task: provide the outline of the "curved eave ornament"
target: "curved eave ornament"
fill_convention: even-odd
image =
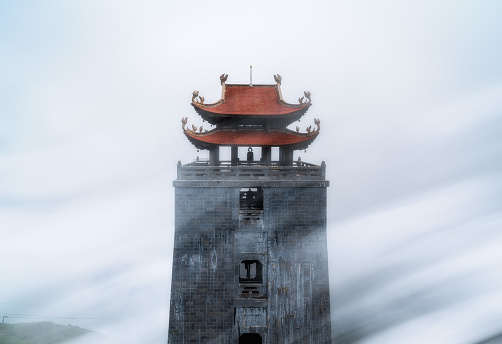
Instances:
[[[276,84],[279,100],[279,102],[283,105],[290,107],[303,108],[309,108],[312,102],[311,99],[311,93],[308,91],[304,91],[304,96],[300,97],[298,100],[298,104],[292,104],[287,102],[283,99],[281,90],[282,78],[283,77],[278,74],[274,75],[274,77],[275,82],[276,80]]]
[[[192,94],[192,105],[196,107],[213,107],[218,105],[222,103],[224,103],[225,93],[225,89],[226,81],[228,78],[228,74],[223,73],[225,74],[220,75],[220,80],[222,87],[222,94],[221,99],[214,103],[207,104],[203,103],[205,102],[205,98],[199,95],[199,91],[195,90]]]

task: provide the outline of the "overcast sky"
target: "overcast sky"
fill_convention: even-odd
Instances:
[[[502,332],[502,99],[502,3],[498,0],[336,1],[2,1],[0,9],[0,313],[10,314],[6,322],[51,320],[97,330],[122,343],[166,343],[172,257],[174,188],[177,161],[189,162],[199,154],[182,133],[180,118],[188,116],[189,124],[203,124],[190,105],[192,91],[198,90],[207,102],[217,101],[221,93],[219,74],[228,73],[228,83],[249,83],[249,65],[253,64],[253,83],[274,84],[273,74],[281,74],[284,100],[294,103],[308,89],[312,94],[312,107],[297,125],[303,130],[317,118],[321,120],[321,134],[308,150],[295,155],[315,164],[326,160],[329,186],[328,225],[333,332],[339,343],[473,343]],[[40,315],[29,318],[13,314]]]

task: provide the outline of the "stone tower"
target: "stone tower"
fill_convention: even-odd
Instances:
[[[317,165],[293,159],[293,151],[306,149],[319,134],[320,122],[315,118],[316,128],[308,127],[305,133],[285,128],[303,116],[311,105],[310,92],[299,99],[299,104],[286,104],[281,95],[281,76],[274,76],[276,85],[248,85],[226,84],[227,75],[221,75],[222,95],[217,103],[206,104],[198,92],[193,92],[192,105],[203,120],[216,127],[208,131],[187,124],[187,118],[182,119],[184,134],[197,149],[209,150],[209,160],[197,159],[185,165],[178,163],[178,173],[175,182],[175,236],[169,326],[169,344],[189,343],[320,344],[331,343],[330,306],[326,230],[327,189],[329,182],[325,180],[325,164]],[[220,147],[229,147],[230,161],[220,160]],[[272,160],[277,148],[279,152],[277,161]],[[239,147],[242,153],[243,159],[239,159]]]

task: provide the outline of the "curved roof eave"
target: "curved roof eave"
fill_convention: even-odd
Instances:
[[[296,150],[306,149],[315,139],[319,133],[319,130],[308,133],[297,133],[287,129],[283,130],[268,131],[258,131],[226,130],[215,129],[202,133],[195,133],[189,130],[185,130],[184,133],[191,143],[199,149],[207,149],[218,146],[257,147],[291,147]]]
[[[308,105],[291,112],[283,114],[240,114],[232,113],[224,114],[214,113],[209,111],[205,108],[200,107],[192,103],[192,105],[196,111],[202,118],[204,120],[211,124],[216,124],[227,119],[231,118],[235,118],[240,119],[245,121],[262,120],[267,116],[270,120],[284,122],[286,126],[300,119],[308,110],[311,104]]]

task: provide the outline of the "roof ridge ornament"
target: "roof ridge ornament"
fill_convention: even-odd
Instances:
[[[192,95],[192,103],[194,103],[204,105],[204,101],[205,101],[204,97],[200,96],[199,95],[199,91],[194,91]],[[198,100],[197,98],[198,96]]]
[[[228,74],[223,73],[220,77],[220,81],[222,85],[225,83],[228,77]]]
[[[317,134],[320,130],[320,120],[315,118],[314,117],[314,122],[317,127],[316,129],[312,130],[312,126],[306,127],[307,135],[310,136]],[[297,130],[298,132],[298,128],[297,126]]]
[[[182,124],[182,128],[184,132],[188,132],[194,134],[196,134],[198,128],[194,125],[192,123],[192,129],[189,129],[185,127],[187,123],[187,117],[183,117],[181,120]],[[199,131],[201,134],[203,131],[203,126],[200,126]],[[207,133],[207,130],[206,131]]]
[[[300,105],[301,104],[310,104],[311,102],[311,93],[308,91],[304,91],[304,97],[303,96],[298,99]],[[304,101],[304,98],[307,98],[308,99]]]
[[[281,85],[282,79],[282,77],[278,74],[276,75],[274,75],[274,80],[275,80],[277,84]]]
[[[185,128],[185,127],[187,123],[187,117],[183,117],[181,120],[182,124],[182,128],[184,132],[188,131],[192,131],[189,129]]]

